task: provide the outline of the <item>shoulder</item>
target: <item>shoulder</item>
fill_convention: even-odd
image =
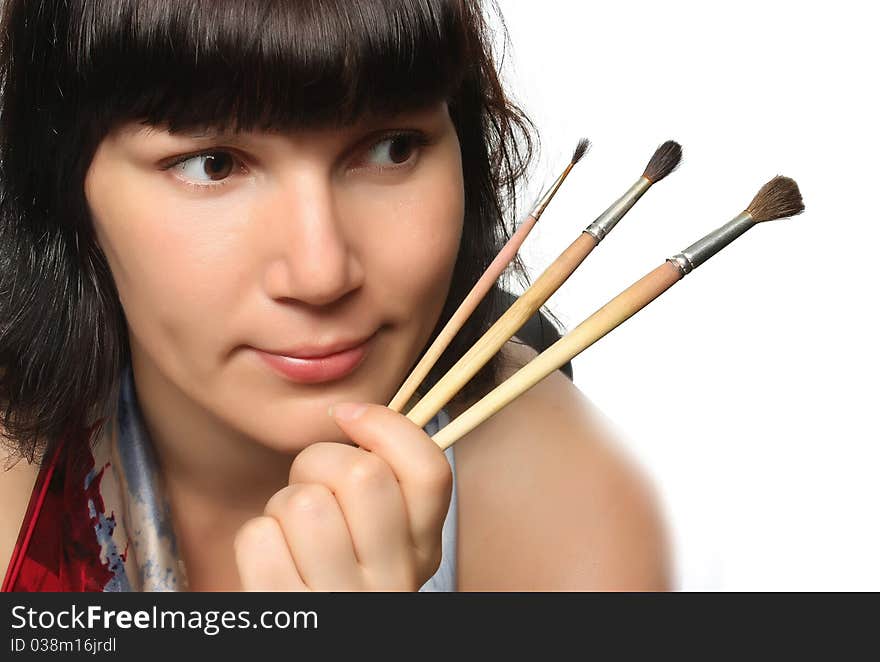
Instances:
[[[661,590],[670,588],[667,545],[658,500],[649,481],[619,445],[601,421],[601,415],[571,382],[557,370],[454,445],[459,514],[458,569],[460,590]],[[537,354],[532,348],[509,341],[504,348],[502,381]]]
[[[23,459],[16,461],[5,447],[0,446],[0,573],[4,576],[12,554],[39,470],[39,463],[29,463]],[[4,433],[0,426],[0,436]]]

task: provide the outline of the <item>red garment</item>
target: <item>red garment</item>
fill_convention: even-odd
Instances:
[[[101,526],[97,515],[105,511],[100,486],[106,466],[89,478],[95,463],[89,444],[92,429],[81,434],[65,437],[52,452],[44,457],[3,583],[2,591],[38,592],[57,591],[90,592],[103,590],[114,574],[101,560],[101,547],[96,536],[96,526]]]

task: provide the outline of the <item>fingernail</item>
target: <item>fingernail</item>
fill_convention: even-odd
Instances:
[[[358,419],[366,410],[368,405],[361,403],[340,403],[330,407],[328,411],[329,415],[334,417],[340,420],[344,420],[348,421]]]

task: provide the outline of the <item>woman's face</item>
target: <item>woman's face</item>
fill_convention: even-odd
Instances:
[[[364,119],[348,128],[286,132],[254,132],[223,135],[172,134],[160,128],[133,123],[119,127],[100,143],[86,176],[85,192],[99,242],[109,263],[126,317],[140,398],[151,397],[142,385],[173,395],[177,404],[270,447],[292,451],[313,442],[337,439],[340,433],[326,413],[328,405],[345,400],[388,402],[435,327],[448,291],[462,231],[464,200],[459,143],[445,103],[431,109],[397,116]],[[322,361],[301,357],[331,353],[339,343],[349,346],[369,337],[366,346]]]

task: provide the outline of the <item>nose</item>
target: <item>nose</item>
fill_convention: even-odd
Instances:
[[[256,226],[267,231],[261,234],[269,259],[265,261],[264,288],[268,295],[277,300],[294,300],[314,306],[325,306],[335,302],[362,285],[364,270],[352,240],[357,238],[348,235],[351,230],[337,212],[332,182],[316,171],[287,178],[267,199]]]

